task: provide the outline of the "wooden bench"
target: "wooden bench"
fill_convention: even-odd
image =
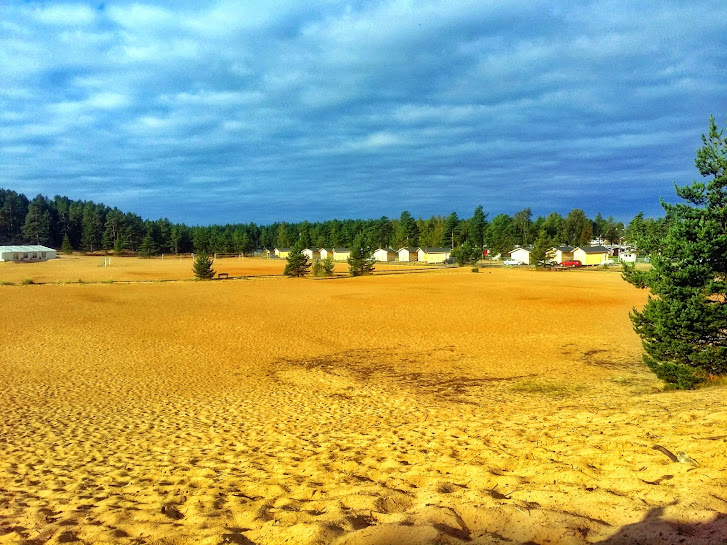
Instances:
[[[227,279],[229,278],[229,274],[227,273],[218,273],[218,279]]]

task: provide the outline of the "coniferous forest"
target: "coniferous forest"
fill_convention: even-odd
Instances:
[[[627,226],[611,217],[604,218],[600,213],[594,218],[588,218],[581,209],[573,209],[565,216],[555,212],[534,218],[529,207],[512,215],[498,214],[490,218],[481,205],[476,207],[470,218],[460,218],[454,211],[447,215],[416,219],[406,210],[397,218],[351,219],[293,223],[278,222],[267,225],[248,223],[202,226],[189,226],[172,222],[167,219],[147,220],[136,214],[90,201],[73,200],[63,196],[47,197],[39,194],[31,200],[21,193],[0,188],[0,245],[17,244],[41,244],[67,251],[133,253],[143,256],[152,256],[164,253],[249,253],[262,248],[289,247],[298,241],[305,247],[349,247],[357,235],[362,235],[369,248],[440,247],[456,248],[466,243],[473,248],[489,248],[493,254],[504,254],[517,245],[533,245],[539,237],[546,237],[550,244],[583,245],[595,237],[611,243],[626,240],[648,253],[652,244],[657,244],[668,228],[669,218],[645,218],[642,212],[637,214]]]

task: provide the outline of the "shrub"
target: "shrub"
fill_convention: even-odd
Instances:
[[[312,266],[312,273],[314,277],[329,277],[333,275],[334,263],[332,258],[328,257],[322,260],[315,260]]]
[[[23,279],[21,282],[22,285],[30,285],[34,284],[34,283],[33,279]]]

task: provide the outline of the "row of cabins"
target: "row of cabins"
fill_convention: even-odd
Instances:
[[[611,255],[611,249],[604,246],[587,246],[581,247],[559,246],[551,249],[552,260],[558,263],[562,263],[565,261],[576,260],[580,261],[583,265],[599,265],[608,260]],[[510,252],[510,258],[518,260],[526,264],[531,264],[531,248],[525,248],[519,247]]]
[[[404,262],[443,263],[451,256],[451,250],[447,248],[417,248],[409,247],[407,248],[401,248],[397,251],[389,248],[380,248],[373,252],[372,256],[376,261],[383,262],[391,262],[395,261]],[[302,253],[312,260],[330,258],[334,261],[345,261],[351,256],[351,250],[347,248],[337,248],[329,249],[322,248],[318,249],[304,249]],[[279,258],[287,258],[291,252],[291,248],[276,248],[269,253]]]

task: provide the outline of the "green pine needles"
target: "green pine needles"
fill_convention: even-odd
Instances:
[[[213,261],[208,254],[201,252],[195,256],[193,264],[193,271],[196,278],[202,280],[212,279],[216,273],[212,268]]]
[[[307,256],[303,252],[303,247],[302,242],[299,241],[290,251],[288,256],[286,265],[284,271],[284,275],[292,277],[303,277],[307,275],[310,269],[311,264]]]
[[[373,274],[375,261],[371,257],[370,247],[367,245],[363,236],[359,233],[354,239],[351,249],[350,256],[347,260],[349,267],[349,272],[350,276],[361,276]]]
[[[644,361],[655,374],[674,388],[691,389],[711,376],[727,374],[727,142],[711,116],[708,135],[702,135],[703,145],[697,152],[695,164],[706,182],[693,181],[691,185],[676,188],[677,195],[686,202],[674,204],[661,203],[673,220],[666,236],[651,253],[652,269],[647,271],[636,271],[634,267],[626,267],[623,275],[626,280],[639,287],[649,288],[652,294],[642,312],[634,309],[630,316],[635,330],[643,339]]]

